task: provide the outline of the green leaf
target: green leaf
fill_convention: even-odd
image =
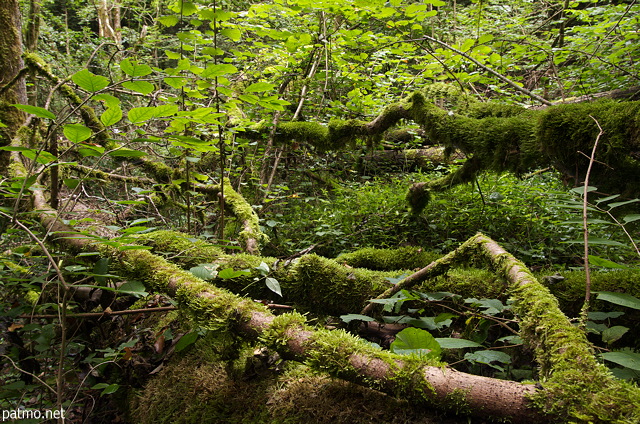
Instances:
[[[154,118],[159,117],[164,109],[161,109],[161,105],[157,107],[140,107],[131,109],[128,113],[129,120],[133,123],[139,123],[147,121]],[[174,106],[176,107],[171,109],[177,111],[177,105],[164,105],[167,106]]]
[[[106,109],[100,117],[100,119],[104,126],[107,127],[115,124],[121,120],[123,116],[122,109],[118,106],[114,106]]]
[[[100,258],[94,266],[93,271],[95,281],[100,285],[104,285],[106,281],[106,275],[108,275],[109,263],[109,258]]]
[[[66,138],[70,141],[74,143],[79,143],[86,140],[91,137],[92,133],[91,129],[83,125],[79,124],[68,124],[63,127],[63,132]]]
[[[93,389],[98,390],[103,389],[100,396],[114,393],[119,389],[120,385],[116,384],[99,383],[95,385],[90,388]]]
[[[130,81],[122,83],[123,87],[128,89],[145,95],[150,93],[155,90],[155,86],[147,81]]]
[[[101,93],[96,95],[92,98],[95,100],[99,100],[104,101],[106,106],[110,108],[110,107],[119,106],[121,102],[118,98],[110,94],[105,93]]]
[[[282,297],[282,294],[280,285],[277,279],[270,277],[266,277],[265,282],[266,286],[273,292],[277,294]]]
[[[582,195],[584,194],[585,188],[584,186],[580,186],[571,189],[569,190],[577,194]],[[597,187],[589,186],[587,188],[587,192],[590,192],[597,191]]]
[[[595,321],[600,321],[605,320],[611,318],[617,318],[625,314],[624,313],[624,312],[619,311],[605,312],[600,312],[596,311],[598,312],[589,312],[588,314],[588,318]]]
[[[436,338],[436,340],[442,348],[447,349],[456,349],[467,348],[482,347],[482,345],[478,343],[468,340],[464,339],[452,338]]]
[[[197,341],[198,337],[198,333],[194,331],[192,331],[182,336],[178,341],[175,346],[175,352],[179,352],[187,348],[192,345]]]
[[[639,220],[640,220],[640,214],[630,214],[632,215],[627,215],[623,217],[623,220],[625,224]]]
[[[226,268],[218,273],[218,277],[224,279],[230,279],[245,275],[249,275],[251,273],[248,271],[235,271],[231,268]]]
[[[362,321],[369,322],[375,321],[375,319],[371,317],[365,315],[355,314],[349,314],[345,315],[341,315],[340,317],[343,322],[348,323],[354,320],[358,320]]]
[[[196,6],[193,2],[189,1],[182,0],[178,0],[168,8],[177,14],[180,14],[184,16],[188,16],[198,12],[198,10]]]
[[[599,355],[606,360],[615,363],[624,367],[632,369],[640,372],[640,354],[634,352],[628,351],[619,351],[617,352],[606,352]]]
[[[157,19],[158,22],[167,27],[171,27],[176,25],[179,21],[179,17],[175,15],[168,15],[166,16],[162,16],[158,18]]]
[[[95,92],[99,91],[103,89],[109,85],[109,81],[106,77],[93,74],[87,69],[83,69],[72,76],[72,81],[85,90],[91,92]]]
[[[598,294],[597,299],[605,301],[622,306],[631,308],[636,309],[640,309],[640,299],[628,294],[623,293],[605,292],[593,292]]]
[[[19,146],[4,146],[0,148],[0,150],[7,151],[19,151],[23,155],[29,159],[34,160],[44,165],[48,164],[57,160],[55,156],[45,151],[40,151]]]
[[[440,359],[441,355],[441,349],[440,345],[430,333],[424,330],[415,328],[405,328],[396,335],[396,339],[391,344],[390,348],[391,352],[404,355],[412,355],[410,354],[436,359]]]
[[[606,329],[602,333],[602,341],[608,344],[610,344],[620,339],[629,329],[629,328],[622,326],[615,326]]]
[[[77,179],[64,179],[63,182],[65,186],[72,190],[74,190],[79,184],[81,180]]]
[[[596,245],[619,246],[627,246],[620,242],[612,240],[600,238],[593,237],[589,237],[588,242],[591,245]],[[571,244],[584,244],[584,240],[580,239],[581,240],[571,240],[565,241],[562,243]]]
[[[259,266],[255,267],[254,269],[258,270],[262,275],[265,275],[269,273],[270,269],[268,265],[263,261],[262,261]]]
[[[233,28],[226,28],[222,30],[221,29],[220,33],[233,41],[238,41],[241,39],[242,33],[240,30]]]
[[[123,293],[131,295],[138,297],[144,297],[149,294],[146,289],[143,283],[139,281],[131,280],[132,281],[127,281],[117,288],[117,293]]]
[[[491,350],[483,350],[465,354],[464,358],[472,362],[483,363],[481,364],[491,365],[492,362],[497,362],[507,364],[511,363],[511,356],[501,351]]]
[[[148,75],[152,73],[153,71],[151,67],[145,64],[140,64],[127,58],[120,62],[120,67],[123,72],[128,75],[132,77],[140,77]]]
[[[640,201],[640,199],[639,199],[635,198],[637,199],[627,200],[629,201],[617,202],[608,204],[609,210],[622,206]]]
[[[195,276],[201,279],[206,280],[210,280],[215,278],[218,274],[217,270],[218,266],[217,264],[202,264],[195,267],[192,267],[189,271]]]
[[[234,65],[226,64],[213,64],[215,65],[210,65],[204,70],[200,76],[204,78],[210,78],[219,77],[228,74],[236,73],[238,70]]]
[[[500,300],[496,299],[483,299],[479,300],[474,298],[468,298],[470,299],[465,299],[465,303],[470,303],[475,306],[478,306],[482,308],[485,308],[484,313],[490,315],[494,315],[511,308],[509,306],[505,306]]]
[[[605,268],[616,269],[628,269],[629,267],[625,265],[618,264],[612,261],[596,256],[588,255],[589,263],[593,266],[597,266]]]
[[[147,155],[147,153],[142,151],[130,149],[120,148],[116,150],[114,150],[109,152],[109,156],[114,157],[124,157],[135,158],[142,157]]]
[[[268,83],[264,82],[259,82],[249,85],[245,90],[245,92],[263,92],[271,90],[275,88],[275,85],[273,84]]]
[[[17,104],[13,104],[13,106],[35,116],[48,119],[55,120],[56,116],[52,113],[46,109],[39,107],[28,105]]]
[[[179,77],[167,77],[163,79],[163,80],[166,84],[176,89],[179,89],[186,85],[187,81],[185,78]]]

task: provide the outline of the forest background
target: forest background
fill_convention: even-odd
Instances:
[[[640,156],[638,105],[640,6],[634,1],[312,1],[234,2],[102,0],[6,0],[0,7],[0,112],[1,176],[2,385],[0,399],[3,411],[65,409],[68,421],[157,421],[296,422],[456,422],[455,414],[528,421],[544,412],[554,421],[633,422],[637,418],[639,361],[637,329]],[[415,371],[446,362],[470,379],[450,392],[434,388],[435,400],[411,372],[386,374],[353,365],[354,357],[376,358],[390,350],[389,361]],[[509,254],[551,305],[563,309],[553,325],[537,321],[544,316],[518,288],[531,285],[501,269],[503,256]],[[579,366],[567,358],[545,357],[540,327],[571,334],[570,354],[591,358]],[[215,291],[215,306],[201,304],[208,287],[222,287],[246,298]],[[502,401],[471,391],[470,386],[489,386]],[[267,309],[256,311],[236,299],[258,299]],[[181,289],[174,280],[185,278],[169,261],[194,278]],[[348,352],[319,347],[353,344]],[[496,380],[512,382],[518,386],[491,386]],[[346,331],[368,338],[369,345],[351,336]],[[193,396],[193,387],[211,387]]]

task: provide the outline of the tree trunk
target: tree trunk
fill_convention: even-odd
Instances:
[[[120,6],[117,0],[100,0],[97,6],[99,29],[99,36],[111,39],[119,46],[121,45],[120,10]]]
[[[25,122],[25,114],[10,104],[27,104],[27,98],[26,87],[22,72],[24,65],[22,58],[21,20],[18,0],[3,0],[0,5],[0,85],[0,122],[7,127],[0,126],[0,146],[9,145],[17,131]],[[0,170],[5,170],[9,162],[8,152],[2,151],[0,155]]]

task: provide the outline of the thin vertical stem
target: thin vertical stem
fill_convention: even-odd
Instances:
[[[582,318],[583,322],[586,322],[586,315],[588,311],[591,294],[591,279],[589,261],[589,244],[588,237],[589,233],[588,228],[588,199],[589,179],[592,167],[595,160],[595,156],[598,144],[601,136],[604,132],[598,121],[593,116],[589,115],[595,122],[599,129],[591,154],[587,171],[585,177],[583,195],[583,226],[584,248],[584,256],[585,278],[586,282],[585,287],[585,300],[582,312]]]

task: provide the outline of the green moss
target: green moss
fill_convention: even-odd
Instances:
[[[204,263],[209,263],[214,262],[220,258],[226,256],[222,250],[218,247],[210,244],[203,240],[195,239],[187,234],[174,231],[167,231],[163,230],[137,235],[135,237],[140,244],[148,246],[153,246],[155,251],[172,253],[172,261],[177,263],[186,268],[189,268]]]
[[[425,381],[423,372],[424,366],[440,366],[438,361],[427,361],[411,356],[395,355],[387,351],[382,351],[365,341],[342,330],[329,331],[325,330],[316,330],[307,344],[307,358],[306,363],[312,368],[349,381],[358,382],[372,388],[379,389],[398,397],[419,402],[423,404],[430,404],[433,399],[433,388]],[[364,369],[358,362],[358,358],[362,358],[367,364]]]
[[[321,309],[323,313],[337,315],[360,310],[365,306],[366,300],[376,296],[390,285],[384,276],[395,276],[390,272],[384,273],[358,269],[351,269],[343,267],[334,261],[311,254],[300,258],[294,268],[295,273],[286,292],[294,299],[304,300],[304,304],[310,306],[314,305]]]
[[[421,268],[427,265],[441,256],[441,254],[434,252],[426,252],[421,248],[408,246],[396,249],[387,249],[365,248],[353,252],[340,255],[336,260],[339,263],[345,263],[353,267],[360,268],[366,268],[372,270],[399,270]]]
[[[419,424],[452,424],[460,421],[440,416],[435,412],[404,399],[398,399],[375,390],[328,377],[324,374],[319,375],[306,366],[292,362],[281,364],[282,371],[278,374],[272,368],[257,374],[251,372],[254,347],[248,346],[233,363],[221,360],[219,352],[221,339],[207,336],[196,343],[195,348],[185,355],[174,356],[164,367],[130,402],[130,421],[142,424],[155,423],[196,423],[207,422],[261,424],[313,423],[320,424],[364,424],[375,422],[394,424],[414,423]]]
[[[172,168],[167,165],[163,163],[148,160],[144,160],[141,164],[142,170],[147,173],[151,175],[151,177],[159,183],[170,183],[174,177],[176,173]]]
[[[248,202],[237,192],[233,188],[229,180],[225,177],[224,184],[224,195],[226,205],[230,207],[235,217],[239,219],[243,224],[243,230],[240,232],[239,237],[242,245],[247,246],[248,240],[254,240],[259,244],[266,244],[270,238],[260,230],[259,217]],[[249,253],[259,253],[258,249]],[[252,248],[249,250],[255,250]]]
[[[282,353],[292,335],[297,330],[312,330],[306,323],[306,317],[298,313],[294,312],[280,315],[275,317],[267,330],[263,331],[259,339],[268,346]]]
[[[582,181],[586,172],[588,161],[581,153],[590,154],[599,132],[597,121],[604,131],[600,139],[596,155],[596,160],[609,166],[593,166],[591,180],[599,189],[625,195],[635,195],[639,193],[638,181],[640,181],[640,161],[631,158],[628,153],[640,150],[640,102],[625,102],[599,101],[595,102],[556,106],[546,111],[541,116],[537,134],[539,144],[545,153],[551,158],[554,165],[569,175],[575,175],[578,183]]]

